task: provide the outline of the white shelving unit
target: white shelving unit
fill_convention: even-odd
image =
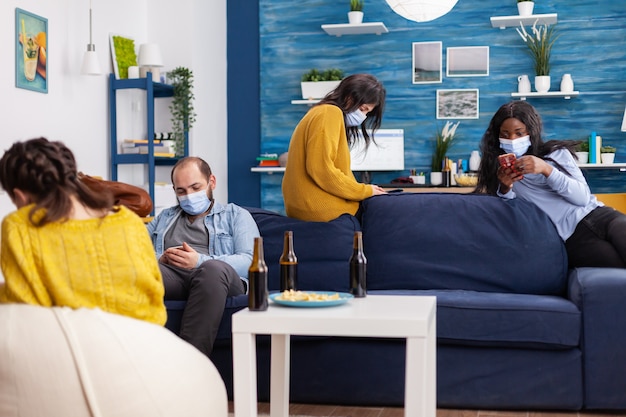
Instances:
[[[517,15],[511,16],[495,16],[490,18],[492,27],[497,28],[504,29],[507,27],[518,27],[521,25],[528,26],[533,25],[536,21],[539,26],[544,24],[549,25],[557,22],[557,13],[552,13],[550,14],[538,14],[527,16],[521,16]]]
[[[626,163],[622,163],[604,164],[598,163],[594,164],[587,163],[583,164],[578,164],[579,168],[584,169],[618,169],[621,171],[626,171]]]
[[[575,97],[579,95],[578,91],[567,92],[555,91],[551,92],[549,91],[544,93],[537,92],[523,93],[517,93],[515,92],[511,93],[511,97],[518,98],[522,100],[526,100],[526,98],[560,98],[569,99]]]
[[[263,173],[272,174],[276,172],[281,172],[281,173],[285,171],[285,167],[252,167],[250,172]]]
[[[332,36],[352,35],[373,34],[379,35],[383,33],[388,33],[388,30],[383,22],[366,22],[368,23],[354,24],[327,24],[321,25],[322,29],[328,34]]]
[[[303,105],[301,104],[312,105],[317,103],[321,100],[319,99],[294,99],[296,100],[291,100],[291,104],[294,104]]]

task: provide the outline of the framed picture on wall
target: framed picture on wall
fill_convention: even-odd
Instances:
[[[489,46],[473,46],[471,47],[448,47],[446,50],[446,75],[449,77],[464,77],[489,76]]]
[[[479,89],[441,89],[437,90],[436,107],[436,114],[437,119],[479,119]]]
[[[137,65],[137,53],[136,55],[134,40],[124,36],[116,34],[110,34],[110,44],[113,70],[116,79],[128,79],[128,67]]]
[[[48,55],[48,20],[42,17],[18,8],[15,11],[15,71],[16,87],[31,90],[42,93],[48,93],[48,75],[47,71]]]
[[[412,43],[412,80],[413,84],[437,83],[442,83],[442,41],[436,41],[434,42],[416,42]]]

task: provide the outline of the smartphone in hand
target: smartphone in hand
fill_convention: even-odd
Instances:
[[[498,156],[499,164],[504,168],[511,168],[515,173],[520,174],[521,174],[516,168],[514,165],[516,158],[515,154],[511,153],[507,153],[507,154],[500,155]]]

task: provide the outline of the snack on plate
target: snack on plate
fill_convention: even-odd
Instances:
[[[338,293],[331,294],[311,293],[301,291],[287,290],[282,292],[280,296],[276,297],[277,300],[288,301],[310,301],[314,302],[319,301],[323,301],[336,300],[340,298]]]

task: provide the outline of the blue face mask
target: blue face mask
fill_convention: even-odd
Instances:
[[[188,214],[193,216],[198,215],[207,211],[211,203],[211,201],[207,195],[206,190],[202,190],[197,192],[181,196],[178,196],[179,203],[182,209]]]
[[[500,146],[501,149],[508,153],[513,153],[518,158],[524,155],[527,151],[531,144],[529,135],[512,140],[501,138],[499,138]]]
[[[354,111],[346,114],[345,116],[346,120],[345,122],[347,126],[352,127],[359,126],[364,122],[367,117],[367,115],[360,110],[358,109]]]

